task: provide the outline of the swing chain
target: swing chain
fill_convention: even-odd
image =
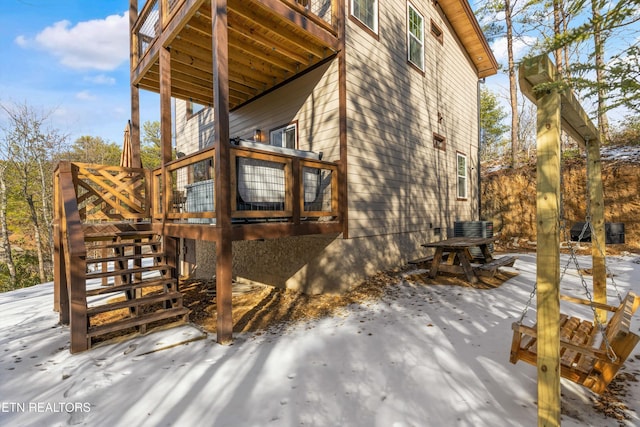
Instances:
[[[530,307],[537,290],[537,282],[535,282],[532,290],[522,312],[518,321],[517,322],[518,325],[522,325],[522,321],[523,322]]]
[[[618,358],[610,344],[606,334],[606,328],[602,323],[593,304],[593,298],[582,272],[574,246],[567,231],[566,220],[563,214],[561,217],[561,224],[570,254],[569,258],[561,274],[561,281],[569,266],[572,260],[573,261],[580,279],[582,287],[583,287],[594,317],[595,325],[598,329],[603,339],[605,346],[607,356],[613,364]],[[591,199],[587,193],[586,198],[586,211],[585,222],[578,238],[578,242],[582,241],[587,231],[591,232],[592,245],[598,243],[594,231],[590,213]],[[622,298],[614,281],[614,286],[619,298],[622,302]],[[604,255],[600,245],[597,247],[604,259]],[[586,162],[589,162],[588,150],[586,150]],[[589,141],[584,142],[588,145]]]

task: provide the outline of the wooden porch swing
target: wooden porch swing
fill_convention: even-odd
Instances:
[[[560,313],[560,375],[569,380],[582,385],[599,394],[604,392],[639,341],[640,337],[629,331],[633,315],[640,305],[640,299],[630,290],[623,298],[618,290],[613,274],[607,267],[602,242],[598,238],[588,214],[578,240],[582,242],[587,230],[592,237],[593,250],[605,261],[603,267],[617,294],[620,305],[614,306],[594,301],[586,281],[568,232],[565,219],[560,214],[560,228],[570,251],[570,256],[560,275],[561,282],[572,261],[579,276],[587,299],[578,298],[560,294],[560,300],[589,306],[593,312],[593,321],[586,320]],[[519,359],[537,367],[537,350],[538,332],[537,323],[531,327],[522,324],[538,286],[535,285],[518,321],[512,324],[513,336],[509,362],[516,364]],[[612,318],[604,325],[600,319],[607,320],[605,312],[613,312]],[[591,210],[589,194],[586,194],[587,212]],[[587,150],[587,164],[589,161],[589,154]]]
[[[640,302],[634,293],[627,294],[617,307],[607,305],[606,273],[604,252],[592,244],[593,276],[593,299],[589,290],[585,287],[588,301],[569,297],[571,301],[589,305],[594,313],[593,322],[562,314],[560,308],[560,233],[561,219],[561,129],[570,135],[588,154],[587,163],[588,201],[592,201],[586,213],[595,230],[592,236],[605,243],[604,210],[600,155],[600,135],[571,90],[560,78],[557,68],[545,54],[525,59],[519,67],[519,80],[521,92],[537,106],[536,227],[537,240],[536,263],[536,286],[529,299],[528,306],[536,293],[537,322],[533,327],[522,326],[522,322],[527,306],[520,321],[514,324],[510,360],[514,363],[521,360],[537,366],[538,426],[561,426],[561,376],[583,385],[598,393],[603,393],[639,340],[638,336],[630,332],[631,318]],[[605,310],[614,312],[612,318],[606,322]]]
[[[599,394],[604,392],[640,339],[640,337],[629,330],[632,316],[640,304],[640,299],[634,293],[628,292],[618,307],[573,297],[561,296],[562,299],[575,303],[588,305],[595,309],[601,309],[613,312],[613,315],[605,326],[597,322],[582,319],[561,313],[560,320],[560,372],[562,377],[586,387]],[[515,364],[518,359],[537,367],[537,324],[531,327],[523,325],[516,321],[512,324],[513,337],[510,355],[510,362]]]

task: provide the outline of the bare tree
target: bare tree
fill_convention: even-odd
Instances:
[[[8,268],[11,283],[12,287],[16,281],[16,270],[11,251],[11,245],[9,239],[9,232],[7,222],[7,189],[5,177],[6,163],[0,163],[0,243],[4,253],[4,261]]]
[[[4,130],[5,135],[2,141],[3,150],[7,156],[7,172],[14,173],[19,183],[20,193],[27,205],[29,218],[33,230],[34,244],[37,252],[39,277],[42,282],[47,280],[46,260],[51,258],[52,239],[50,229],[52,219],[49,202],[51,189],[47,177],[51,175],[50,169],[52,156],[59,151],[59,144],[66,139],[55,130],[47,129],[47,123],[51,112],[41,113],[25,103],[10,105],[0,105],[9,118],[8,124]]]

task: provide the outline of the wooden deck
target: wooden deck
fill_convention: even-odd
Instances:
[[[228,33],[229,95],[229,107],[233,109],[335,55],[339,49],[338,30],[338,11],[345,6],[341,0],[227,0],[226,26]],[[160,64],[159,51],[163,48],[170,49],[171,96],[205,105],[214,105],[212,30],[212,2],[201,0],[131,0],[132,19],[132,86],[160,93]]]

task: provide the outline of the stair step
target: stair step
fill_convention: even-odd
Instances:
[[[87,337],[93,337],[117,331],[174,317],[182,316],[186,315],[191,311],[183,306],[178,308],[175,308],[163,310],[152,313],[130,318],[124,319],[114,322],[102,325],[90,327],[87,333]]]
[[[131,255],[113,256],[109,257],[91,258],[87,259],[86,262],[88,264],[95,264],[113,262],[118,262],[132,260],[139,260],[147,258],[159,258],[164,257],[164,252],[150,252],[147,253]]]
[[[155,246],[160,246],[162,242],[154,240],[155,241],[137,242],[111,242],[104,244],[94,244],[96,243],[101,243],[95,240],[92,245],[88,246],[88,249],[100,249],[107,248],[105,249],[120,248],[131,248],[136,247]]]
[[[129,300],[103,304],[87,308],[87,315],[90,316],[110,311],[150,304],[172,300],[182,300],[182,294],[179,292],[168,292],[164,293],[145,296],[138,298],[134,298]]]
[[[118,270],[108,271],[100,271],[88,273],[86,276],[87,279],[92,279],[106,277],[112,277],[131,274],[141,273],[154,271],[167,270],[167,271],[173,268],[167,265],[160,264],[158,265],[143,267],[137,267]]]
[[[89,232],[85,233],[84,237],[85,241],[101,241],[117,239],[125,240],[148,239],[155,237],[159,237],[156,232],[152,231],[143,231],[137,230],[139,231],[111,232]]]
[[[176,284],[178,280],[171,278],[163,278],[161,279],[155,278],[152,280],[143,280],[139,282],[114,286],[104,287],[88,290],[86,292],[87,297],[94,296],[102,295],[119,292],[124,292],[147,287],[162,286],[170,284]]]

